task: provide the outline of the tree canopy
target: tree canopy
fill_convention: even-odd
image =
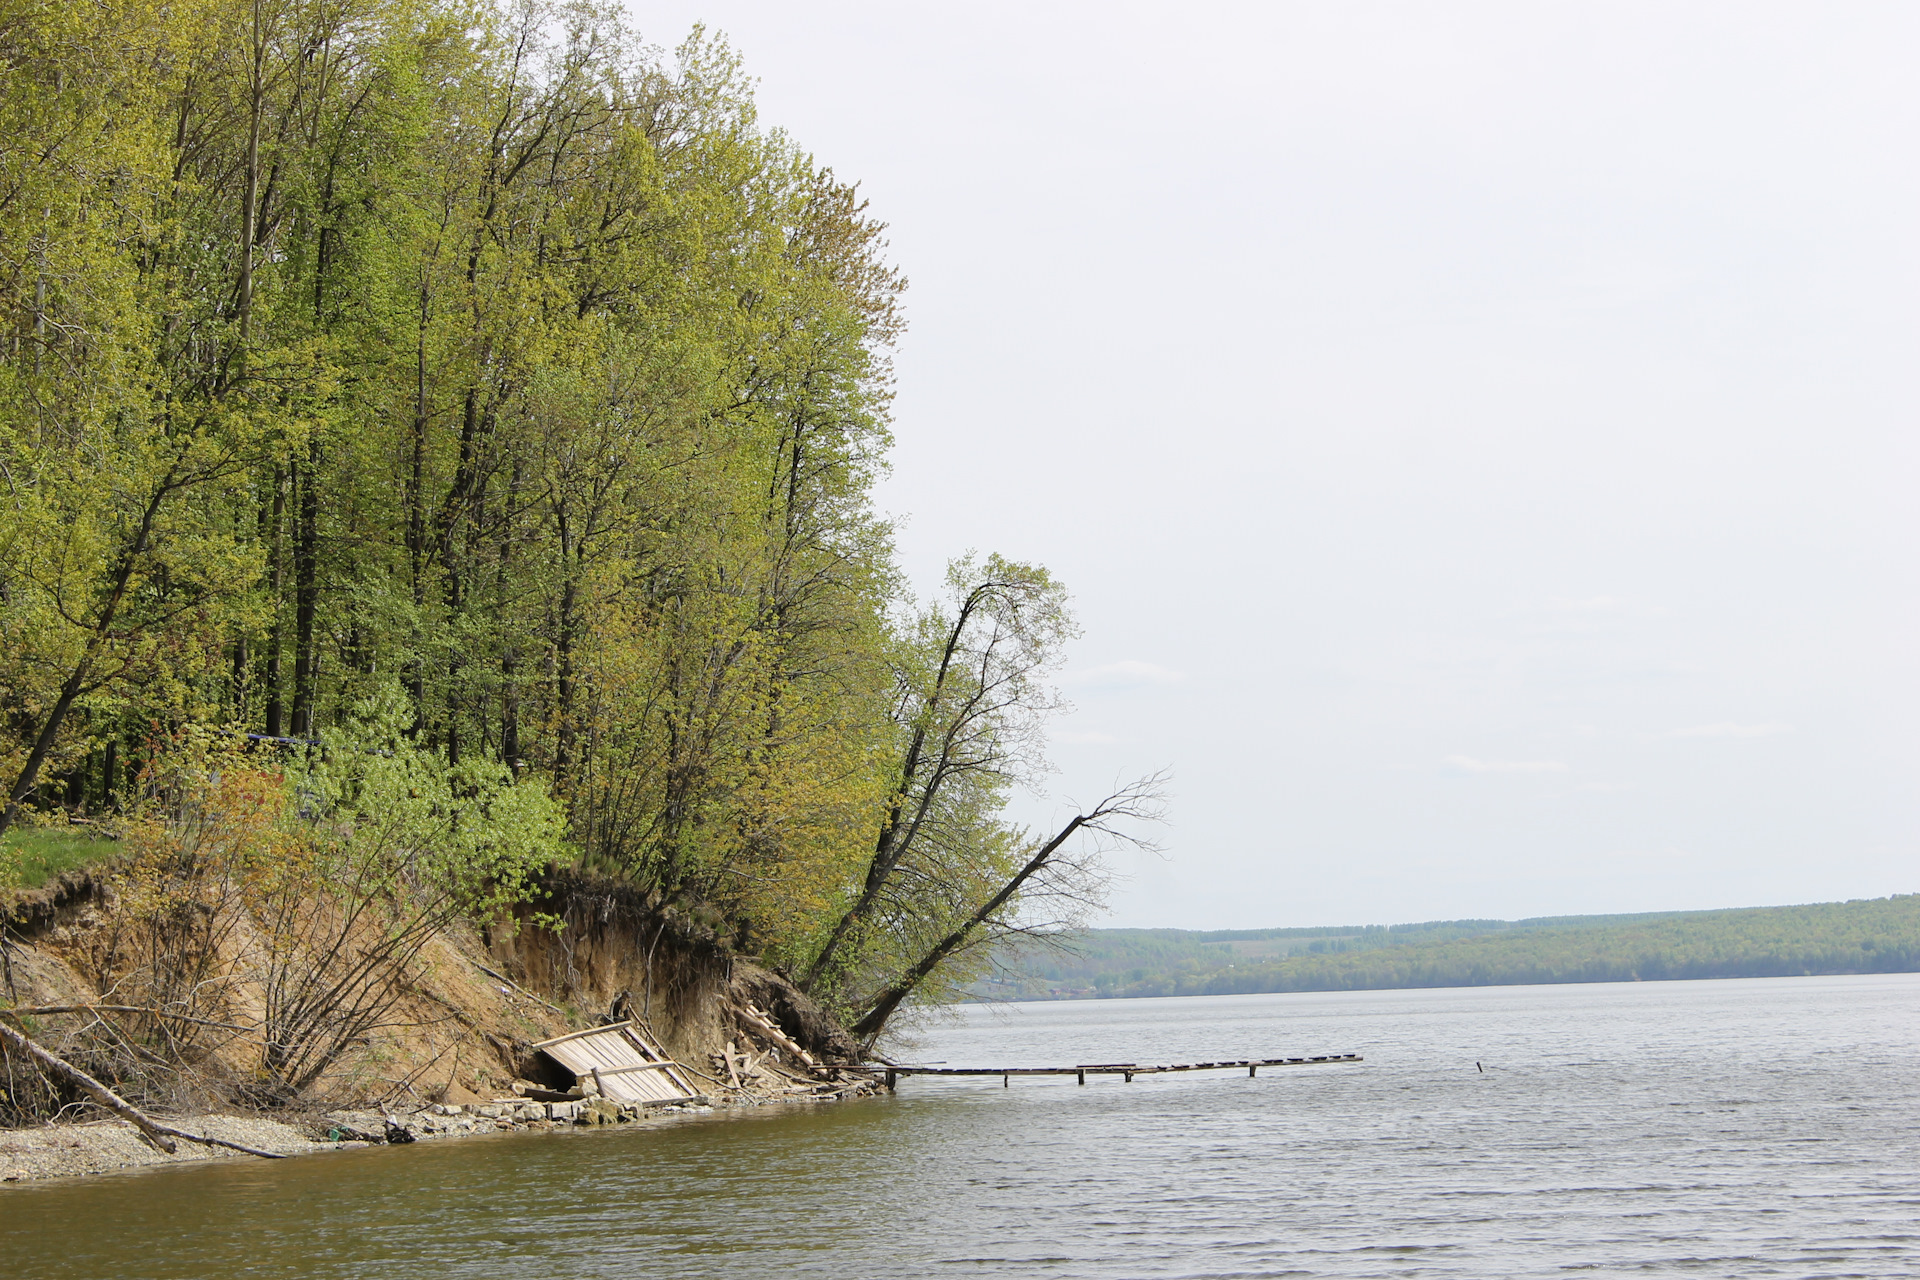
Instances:
[[[990,897],[1039,844],[998,817],[1006,786],[1032,778],[1045,673],[1071,629],[1061,590],[1041,569],[995,558],[961,561],[953,605],[910,606],[869,494],[890,447],[891,360],[905,284],[858,189],[756,116],[748,78],[725,43],[698,29],[670,55],[647,45],[601,0],[79,0],[0,0],[0,728],[9,825],[38,806],[110,807],[184,725],[210,726],[304,751],[366,702],[398,699],[409,742],[454,774],[477,759],[558,800],[574,856],[711,923],[733,944],[799,973],[853,1012]],[[964,660],[944,673],[942,643]]]

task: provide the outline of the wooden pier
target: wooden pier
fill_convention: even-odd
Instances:
[[[899,1065],[885,1067],[886,1085],[891,1092],[900,1077],[915,1075],[951,1076],[1001,1076],[1004,1087],[1010,1087],[1011,1076],[1076,1076],[1078,1084],[1085,1085],[1088,1075],[1121,1075],[1129,1083],[1137,1076],[1196,1071],[1246,1068],[1249,1078],[1255,1077],[1259,1068],[1359,1063],[1365,1060],[1360,1054],[1345,1054],[1253,1060],[1240,1060],[1179,1064],[1098,1063],[1063,1067],[964,1067]]]

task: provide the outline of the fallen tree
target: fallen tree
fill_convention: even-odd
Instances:
[[[944,960],[982,936],[1018,932],[1017,925],[999,916],[1027,885],[1049,868],[1062,848],[1076,833],[1093,832],[1135,845],[1146,843],[1136,834],[1115,828],[1118,820],[1158,821],[1166,778],[1156,773],[1115,791],[1084,814],[1076,815],[1057,834],[1040,846],[1001,888],[983,903],[956,928],[937,941],[895,981],[874,998],[861,1018],[849,1030],[866,1045],[871,1045],[901,1005]]]
[[[87,1094],[97,1104],[130,1123],[155,1148],[169,1155],[177,1153],[176,1138],[206,1146],[224,1148],[266,1159],[284,1158],[283,1153],[276,1153],[205,1135],[198,1135],[160,1123],[121,1097],[107,1085],[46,1049],[24,1033],[0,1021],[0,1042]]]

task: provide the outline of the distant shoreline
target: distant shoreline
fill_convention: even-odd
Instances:
[[[1019,996],[971,995],[958,1003],[964,1006],[1016,1004],[1037,1004],[1199,998],[1222,998],[1239,995],[1318,995],[1369,992],[1416,991],[1443,991],[1611,985],[1638,986],[1669,982],[1769,981],[1809,978],[1895,976],[1920,973],[1920,967],[1909,969],[1862,972],[1843,971],[1768,975],[1740,975],[1717,977],[1667,977],[1655,979],[1574,979],[1559,981],[1455,984],[1354,988],[1325,988],[1215,993],[1193,992],[1174,995],[1112,995],[1094,992],[1053,996]]]
[[[974,1000],[1026,1001],[1358,990],[1380,990],[1920,972],[1920,893],[1848,902],[1690,912],[1539,918],[1519,921],[1463,920],[1401,925],[1211,931],[1111,929],[1086,931],[1073,941],[1074,952],[1030,950],[1011,959],[997,979],[974,984]]]

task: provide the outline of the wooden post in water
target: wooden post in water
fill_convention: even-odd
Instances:
[[[1122,1075],[1129,1084],[1139,1075],[1156,1075],[1175,1072],[1222,1070],[1247,1066],[1249,1078],[1255,1078],[1261,1066],[1298,1066],[1339,1063],[1358,1063],[1364,1060],[1357,1053],[1308,1057],[1274,1058],[1256,1060],[1240,1059],[1179,1064],[1099,1063],[1062,1066],[999,1068],[907,1065],[885,1067],[884,1074],[887,1089],[892,1092],[901,1078],[923,1075],[956,1077],[969,1076],[989,1077],[996,1074],[1001,1075],[1003,1088],[1010,1088],[1011,1075],[1057,1076],[1074,1075],[1079,1086],[1086,1086],[1088,1074]],[[877,1079],[882,1067],[869,1067]]]

